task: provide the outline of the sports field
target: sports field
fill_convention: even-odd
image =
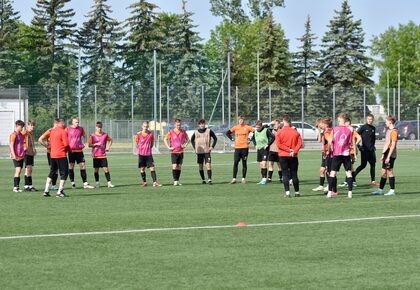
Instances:
[[[112,180],[116,187],[87,190],[65,190],[70,197],[63,199],[41,197],[48,165],[45,156],[36,157],[34,184],[41,191],[37,193],[12,193],[13,169],[11,160],[1,160],[0,193],[0,289],[280,289],[418,289],[420,284],[420,182],[419,173],[420,155],[418,151],[401,150],[396,161],[396,197],[369,196],[373,188],[369,185],[368,168],[360,174],[351,200],[346,199],[345,190],[339,197],[327,200],[322,193],[315,193],[310,190],[317,185],[320,160],[320,152],[300,152],[300,164],[301,198],[283,199],[283,187],[276,182],[265,186],[258,186],[260,172],[253,153],[249,159],[248,184],[230,185],[233,154],[213,154],[213,186],[200,184],[195,155],[187,153],[180,187],[173,187],[168,155],[156,155],[158,180],[165,185],[160,188],[140,188],[136,155],[111,155],[109,159]],[[93,184],[92,162],[87,155],[89,181]],[[81,185],[79,173],[76,169],[76,181]],[[246,223],[248,227],[235,227],[240,222]],[[102,186],[107,184],[101,171]],[[339,183],[343,181],[343,172],[339,173]]]

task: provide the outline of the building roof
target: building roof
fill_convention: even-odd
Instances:
[[[0,99],[11,99],[15,100],[19,99],[19,88],[15,88],[9,89],[0,88]],[[21,91],[21,99],[28,99],[28,90],[24,88],[22,88]]]

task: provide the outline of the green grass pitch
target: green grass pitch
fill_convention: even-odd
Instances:
[[[69,199],[45,198],[41,196],[47,170],[46,156],[37,156],[34,171],[34,185],[42,191],[35,193],[15,193],[11,192],[13,169],[11,160],[0,159],[0,289],[418,289],[420,284],[420,217],[365,220],[344,222],[233,228],[223,228],[87,235],[1,239],[5,237],[27,235],[92,232],[228,225],[234,225],[241,221],[249,224],[318,221],[420,214],[420,155],[418,151],[401,150],[396,161],[396,197],[370,196],[369,168],[360,174],[352,200],[345,199],[345,189],[339,197],[327,200],[322,193],[315,193],[310,190],[317,185],[320,160],[320,152],[301,152],[300,159],[301,198],[283,199],[283,187],[277,183],[261,186],[257,185],[260,175],[255,153],[251,153],[248,168],[248,184],[230,185],[233,154],[213,154],[214,186],[201,185],[194,154],[186,154],[180,187],[173,187],[168,154],[155,156],[158,178],[164,186],[160,188],[141,188],[136,155],[110,155],[109,160],[112,180],[116,187],[89,190],[77,189],[66,189]],[[92,160],[87,156],[89,182],[93,183]],[[76,183],[81,186],[79,173],[76,169]],[[100,172],[102,185],[106,184],[104,174]],[[343,171],[339,173],[339,182],[344,181]],[[152,177],[147,172],[149,186]],[[379,162],[376,170],[379,178]]]

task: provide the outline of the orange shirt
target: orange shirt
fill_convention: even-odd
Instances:
[[[139,137],[137,133],[135,136],[135,141],[137,145],[139,142]],[[144,133],[143,131],[141,132],[143,137],[149,136],[148,135],[148,133]],[[154,141],[154,136],[153,134],[151,138],[153,144]]]
[[[10,136],[10,140],[9,138],[10,143],[14,143],[16,140],[16,136],[17,132],[15,130]],[[24,159],[24,155],[22,156],[17,156],[15,151],[16,158],[15,160],[19,161]],[[23,139],[25,140],[25,136],[21,133],[23,135]],[[24,143],[24,148],[25,146],[25,141]]]
[[[168,132],[165,137],[165,139],[170,140],[171,136],[170,132]],[[179,134],[181,131],[176,128],[173,129],[176,134]],[[190,140],[189,139],[188,135],[185,130],[185,134],[184,137],[186,140]]]
[[[48,144],[47,151],[49,153],[51,152],[50,141],[50,136],[51,130],[54,128],[50,128],[52,129],[49,129],[42,134],[41,137],[41,138],[45,140],[46,139]]]
[[[230,131],[235,134],[235,148],[240,149],[249,147],[248,142],[249,133],[256,131],[250,126],[248,125],[238,125],[231,128]]]
[[[24,137],[25,142],[24,143],[24,149],[26,154],[32,156],[35,154],[35,146],[34,135],[34,131],[30,131],[30,132],[25,130],[22,133]]]
[[[63,127],[59,126],[57,126],[57,127],[51,130],[50,135],[51,157],[52,158],[66,158],[67,156],[66,154],[69,149],[68,138],[67,134]]]
[[[352,139],[356,141],[357,141],[357,137],[360,136],[357,132],[358,131],[354,130],[352,135]],[[350,155],[355,155],[355,151],[353,147],[353,141],[350,145]],[[356,154],[357,156],[357,152],[356,150]]]
[[[326,153],[330,150],[329,149],[328,139],[333,138],[333,131],[330,127],[329,129],[325,130],[324,135],[324,154],[328,154]]]

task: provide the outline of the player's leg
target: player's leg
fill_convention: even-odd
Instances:
[[[267,182],[271,182],[272,180],[272,178],[274,170],[274,161],[271,160],[271,158],[269,158],[268,167],[268,171]]]
[[[319,179],[319,185],[315,188],[311,189],[314,191],[323,191],[324,189],[325,180],[326,166],[326,158],[324,155],[324,153],[322,153],[321,162],[320,171],[319,169],[319,174],[320,178]]]
[[[25,190],[34,192],[37,191],[35,187],[33,187],[32,178],[34,162],[34,156],[25,156]]]
[[[89,184],[87,180],[86,164],[83,151],[82,153],[81,151],[79,154],[78,161],[78,162],[80,169],[80,175],[82,179],[83,184],[83,188],[88,189],[90,189],[95,188]]]
[[[346,171],[346,182],[348,185],[348,198],[352,198],[353,182],[352,172],[353,166],[353,160],[355,160],[350,157],[352,156],[346,156],[345,155],[343,164]]]
[[[236,179],[238,171],[238,166],[241,158],[241,154],[240,149],[235,149],[234,154],[233,174],[233,180],[232,178],[231,184],[235,184],[236,183]]]
[[[147,186],[146,176],[145,167],[146,167],[145,156],[138,155],[138,166],[140,173],[140,174],[142,181],[142,185],[143,187]]]
[[[59,188],[57,192],[56,197],[60,198],[66,196],[64,192],[64,186],[69,174],[69,164],[67,159],[66,157],[64,158],[59,158],[55,161],[57,162],[60,175],[60,177]]]
[[[386,196],[390,196],[395,195],[395,178],[393,170],[395,159],[396,158],[391,158],[390,161],[389,165],[387,169],[387,173],[389,181],[390,187],[390,189],[388,193],[384,194]]]
[[[14,165],[15,169],[14,178],[14,184],[13,191],[16,192],[22,192],[22,190],[20,188],[20,175],[22,170],[23,164],[23,160],[13,160]]]
[[[55,161],[54,159],[49,158],[50,171],[46,181],[44,192],[44,197],[50,197],[50,194],[49,194],[51,185],[53,180],[57,175],[58,165]],[[51,188],[51,189],[56,190],[52,188]]]
[[[212,171],[211,160],[211,156],[209,152],[207,155],[206,153],[206,159],[205,157],[206,161],[205,162],[207,171],[208,183],[210,186],[212,183]]]
[[[242,163],[242,183],[246,183],[247,167],[248,149],[248,148],[246,149],[242,149],[242,157],[241,155]]]
[[[380,185],[378,184],[380,183],[376,182],[376,155],[375,151],[370,151],[369,157],[368,160],[370,167],[371,185],[376,186]]]
[[[76,186],[74,180],[75,176],[74,173],[75,161],[76,163],[75,153],[71,152],[69,152],[68,154],[69,166],[69,170],[68,168],[70,183],[72,188],[76,188]]]
[[[107,158],[103,158],[101,161],[101,167],[103,168],[107,182],[108,189],[109,188],[113,188],[114,186],[111,181],[111,177],[110,172],[108,165]]]
[[[285,197],[290,197],[290,184],[289,182],[290,178],[289,171],[290,173],[289,166],[289,157],[280,157],[279,159],[281,166],[283,173],[284,171],[283,178],[283,182],[285,193]]]
[[[294,157],[290,159],[290,169],[291,177],[295,191],[295,197],[300,197],[300,190],[299,185],[298,172],[299,162],[297,157]]]
[[[278,172],[279,180],[282,184],[283,180],[283,172],[279,161],[275,162],[277,163]],[[277,160],[279,160],[278,158]]]
[[[385,164],[385,160],[384,160],[382,165],[381,174],[381,178],[379,186],[377,190],[371,193],[374,195],[383,195],[384,193],[383,191],[386,184],[387,178],[387,165]]]
[[[365,150],[364,150],[362,151],[361,152],[361,163],[356,169],[353,176],[354,178],[354,182],[356,182],[356,176],[363,170],[364,170],[367,165],[369,157],[369,152]]]
[[[155,168],[153,156],[147,156],[146,161],[146,165],[150,170],[153,183],[153,187],[158,187],[162,186],[157,180],[157,176]]]
[[[199,174],[201,178],[202,184],[206,184],[204,172],[204,166],[205,158],[204,154],[197,154],[197,162],[199,166]]]

